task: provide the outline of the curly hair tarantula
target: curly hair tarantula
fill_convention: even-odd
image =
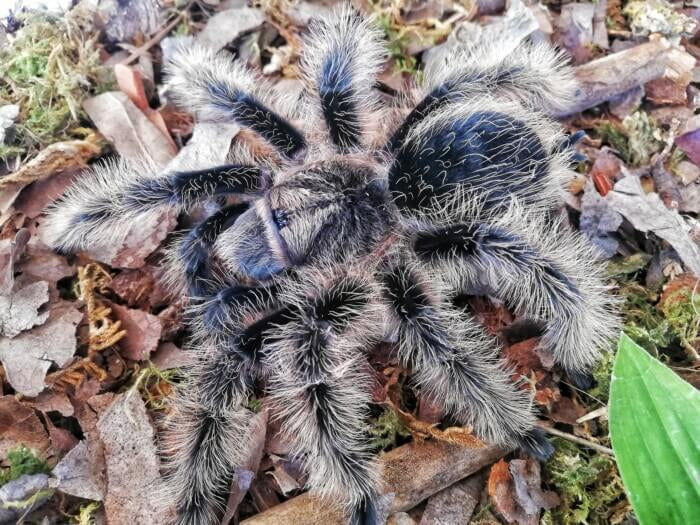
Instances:
[[[255,387],[264,384],[273,414],[280,419],[308,474],[308,486],[335,501],[343,501],[350,523],[380,523],[378,473],[365,430],[372,376],[365,357],[373,344],[389,340],[423,394],[443,405],[448,415],[487,442],[507,447],[517,446],[542,459],[551,454],[552,447],[538,428],[528,393],[515,384],[498,354],[499,346],[458,304],[467,295],[491,295],[544,325],[541,344],[574,381],[583,379],[617,328],[613,305],[591,247],[557,220],[577,136],[566,137],[548,115],[565,108],[576,85],[561,56],[547,45],[524,44],[510,52],[493,40],[450,52],[425,72],[425,82],[408,94],[414,110],[383,109],[374,82],[386,59],[381,33],[353,9],[345,8],[312,23],[300,65],[305,92],[292,104],[280,104],[259,78],[224,54],[196,47],[183,48],[168,65],[170,91],[202,121],[232,121],[250,132],[234,141],[229,164],[185,172],[161,173],[121,161],[97,168],[79,180],[51,211],[48,227],[55,248],[67,252],[101,245],[148,215],[169,207],[185,213],[204,203],[210,215],[176,241],[169,262],[182,276],[182,293],[188,297],[193,344],[189,378],[180,395],[171,434],[170,495],[178,508],[178,524],[217,524],[234,471],[246,455],[252,413],[245,406]]]

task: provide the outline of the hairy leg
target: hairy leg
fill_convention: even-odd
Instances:
[[[442,290],[422,267],[414,262],[398,261],[387,269],[382,278],[389,328],[398,336],[399,354],[401,361],[412,369],[412,374],[424,394],[442,405],[450,415],[463,424],[472,426],[477,436],[490,443],[506,447],[521,446],[538,457],[547,457],[552,451],[552,447],[534,427],[535,419],[527,393],[516,386],[511,379],[505,364],[495,356],[496,341],[486,335],[474,321],[452,307]]]
[[[274,412],[282,419],[284,432],[296,446],[309,476],[308,486],[333,501],[344,503],[351,523],[373,525],[380,523],[375,505],[377,482],[374,462],[369,448],[365,422],[370,388],[365,352],[372,333],[376,334],[377,324],[372,303],[373,288],[364,280],[346,276],[333,278],[318,272],[312,272],[284,290],[282,295],[291,303],[290,319],[276,336],[279,340],[270,347],[268,368],[273,372],[270,382]]]

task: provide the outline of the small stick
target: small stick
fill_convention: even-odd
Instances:
[[[612,449],[595,443],[580,437],[547,426],[539,422],[538,425],[541,429],[550,434],[576,443],[590,448],[610,456],[614,457],[614,453]]]
[[[187,11],[188,5],[184,10],[154,36],[141,46],[137,48],[126,58],[119,62],[120,64],[129,65],[143,55],[152,47],[158,43],[183,19]]]

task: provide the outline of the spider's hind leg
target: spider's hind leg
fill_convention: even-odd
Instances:
[[[370,379],[364,354],[378,326],[373,304],[374,291],[368,280],[345,276],[333,279],[321,272],[311,271],[285,290],[282,295],[294,305],[291,309],[292,320],[284,325],[276,335],[277,342],[272,345],[268,354],[272,360],[268,367],[273,373],[270,383],[274,412],[282,419],[285,433],[300,451],[302,461],[309,475],[308,486],[334,501],[343,502],[352,525],[378,525],[380,520],[376,506],[377,480],[365,423],[370,395]]]
[[[495,355],[494,348],[497,344],[470,317],[451,306],[445,292],[416,261],[396,260],[382,275],[383,293],[390,328],[398,335],[399,355],[402,362],[411,367],[413,376],[425,395],[443,405],[447,412],[462,424],[471,426],[477,436],[490,443],[505,447],[521,446],[541,458],[548,457],[554,449],[534,427],[535,419],[527,393],[519,389],[511,379],[506,366]]]

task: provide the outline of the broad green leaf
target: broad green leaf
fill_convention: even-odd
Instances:
[[[614,366],[610,394],[610,431],[613,448],[624,485],[641,525],[681,525],[700,524],[700,392],[646,352],[626,335],[622,333]]]

